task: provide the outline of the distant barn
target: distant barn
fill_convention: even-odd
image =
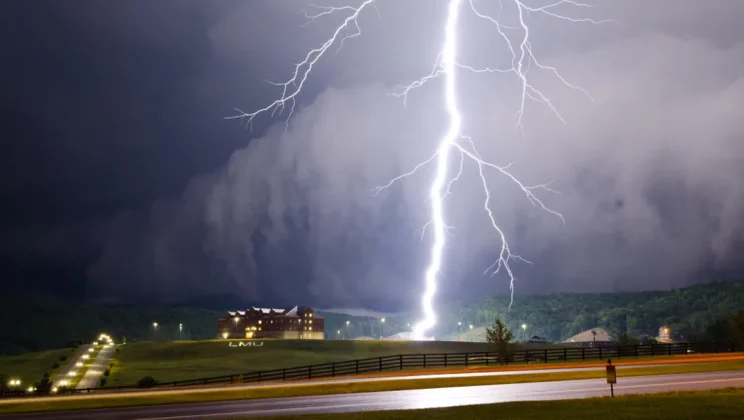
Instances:
[[[594,328],[581,332],[566,340],[565,343],[571,343],[580,345],[583,347],[602,347],[610,345],[613,343],[611,335],[604,328]]]

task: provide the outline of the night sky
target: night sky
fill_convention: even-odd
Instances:
[[[270,103],[279,92],[267,82],[285,80],[307,51],[325,41],[340,19],[333,17],[304,26],[307,0],[149,0],[109,1],[9,0],[0,2],[2,152],[0,156],[0,265],[3,291],[97,302],[179,304],[231,297],[247,302],[394,311],[417,307],[430,237],[420,235],[428,219],[429,168],[375,196],[373,189],[429,158],[444,127],[440,80],[410,95],[407,105],[389,93],[431,71],[439,46],[446,2],[431,0],[377,0],[378,12],[361,17],[362,34],[319,62],[287,127],[287,114],[256,119],[252,127],[223,118]],[[551,73],[534,71],[534,81],[553,101],[566,125],[541,104],[527,103],[523,133],[515,127],[520,87],[513,75],[462,75],[460,89],[465,128],[484,157],[498,164],[515,163],[511,168],[527,185],[550,181],[561,194],[542,194],[547,205],[565,215],[566,223],[532,206],[512,182],[490,173],[491,206],[514,251],[534,264],[515,264],[517,295],[529,293],[666,289],[744,274],[744,40],[744,1],[607,0],[577,14],[619,22],[595,26],[532,16],[533,48],[543,64],[555,66],[565,78],[587,90],[594,100],[559,83]],[[483,274],[498,253],[499,239],[488,226],[476,169],[468,166],[445,203],[450,232],[438,301],[508,292],[508,278]],[[492,28],[469,17],[461,42],[462,59],[478,67],[509,65],[508,51]],[[498,12],[498,1],[479,0],[485,10]],[[501,19],[513,23],[513,12],[505,6]],[[351,0],[336,0],[325,4],[359,4]]]

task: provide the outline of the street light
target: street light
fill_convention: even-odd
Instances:
[[[469,326],[469,331],[470,329],[471,333],[474,327],[471,323]],[[474,341],[474,338],[472,334],[471,335],[471,342]]]
[[[345,339],[348,339],[349,337],[349,328],[350,322],[348,319],[346,322],[346,328]]]
[[[384,328],[385,320],[387,320],[383,317],[382,319],[381,317],[381,325],[382,323],[381,332],[381,339],[384,339]]]
[[[182,338],[183,324],[181,323],[179,323],[179,340],[182,340]]]
[[[461,333],[460,328],[462,324],[459,320],[457,324],[458,326],[458,342],[462,341],[461,340],[460,335]]]
[[[523,330],[523,338],[526,342],[526,332],[527,324],[523,323],[522,325],[521,323],[521,327]]]

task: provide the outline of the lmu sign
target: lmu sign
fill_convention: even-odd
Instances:
[[[239,342],[237,343],[229,342],[229,347],[259,347],[263,346],[264,342]]]

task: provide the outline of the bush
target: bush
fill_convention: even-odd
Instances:
[[[105,386],[107,382],[107,378],[101,378],[100,381],[100,387],[105,387]]]
[[[106,369],[103,374],[106,378],[107,377],[110,375],[110,369]]]
[[[59,363],[55,362],[52,366],[51,368],[54,369],[56,369],[60,367]]]
[[[60,362],[63,362],[67,360],[67,356],[61,356],[59,359]]]
[[[48,380],[50,378],[50,374],[49,372],[45,372],[43,375],[43,378]]]
[[[147,376],[142,378],[138,381],[137,386],[141,388],[149,388],[153,387],[157,385],[157,381],[152,377],[151,376]]]

